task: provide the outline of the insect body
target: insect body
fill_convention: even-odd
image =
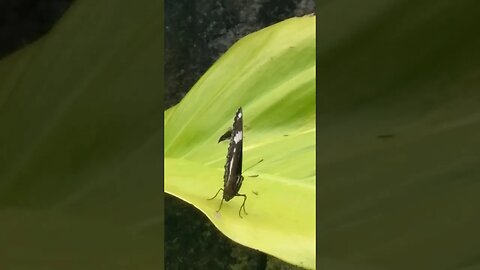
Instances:
[[[219,212],[224,200],[227,202],[233,198],[238,196],[245,197],[239,211],[239,215],[242,219],[241,213],[242,207],[245,214],[247,214],[245,207],[245,202],[248,197],[244,194],[240,194],[238,193],[241,187],[244,177],[242,175],[243,129],[243,118],[242,109],[240,106],[235,115],[232,129],[228,131],[220,137],[219,142],[226,139],[230,136],[230,141],[228,149],[224,175],[224,186],[218,190],[214,197],[210,198],[209,200],[214,199],[220,191],[223,191],[223,197],[219,209],[216,211]]]

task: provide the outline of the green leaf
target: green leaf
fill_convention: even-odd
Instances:
[[[478,12],[480,1],[469,1],[461,5],[452,1],[351,1],[333,1],[318,11],[323,27],[319,28],[318,59],[321,74],[322,98],[318,104],[317,120],[322,129],[318,134],[318,166],[322,180],[318,182],[318,198],[321,203],[318,238],[323,269],[480,269],[479,250],[480,234],[478,233],[480,196],[480,55],[478,51],[480,43]],[[341,20],[337,19],[339,12],[345,13]]]
[[[161,2],[155,1],[104,1],[80,0],[74,2],[67,12],[46,36],[9,56],[0,60],[0,261],[2,268],[21,269],[114,269],[150,269],[163,265],[161,254],[162,241],[161,172],[162,153],[161,124],[163,115],[161,90],[162,83],[162,34]]]
[[[263,251],[291,263],[309,268],[315,268],[315,25],[315,16],[306,16],[287,20],[249,35],[236,43],[202,77],[179,104],[165,112],[165,191],[190,203],[199,209],[227,236],[241,244]],[[235,198],[223,205],[221,211],[216,214],[221,198],[221,194],[214,200],[209,200],[223,184],[223,173],[228,142],[217,143],[219,137],[232,125],[234,115],[238,107],[243,107],[244,123],[244,142],[243,167],[247,168],[261,159],[265,160],[244,174],[245,178],[240,193],[247,194],[246,208],[248,215],[241,219],[238,214],[243,198]],[[254,174],[259,174],[258,178],[248,178]]]

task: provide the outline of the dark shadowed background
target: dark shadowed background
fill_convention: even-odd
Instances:
[[[62,15],[73,0],[48,0],[44,1],[22,0],[0,0],[0,58],[22,47],[38,38],[47,32]]]

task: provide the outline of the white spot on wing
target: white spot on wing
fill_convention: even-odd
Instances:
[[[236,156],[232,156],[232,158],[229,165],[230,165],[229,172],[229,176],[233,175],[232,174],[232,169],[234,161],[234,157]]]
[[[236,185],[238,186],[241,182],[242,180],[240,176],[238,176],[236,180]]]
[[[234,138],[234,142],[237,143],[242,140],[242,131],[239,131],[239,132],[235,134]]]
[[[238,118],[241,118],[242,117],[242,113],[240,111],[238,114]]]

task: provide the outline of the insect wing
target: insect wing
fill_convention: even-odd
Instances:
[[[239,108],[235,116],[227,155],[227,161],[225,166],[224,183],[224,196],[227,201],[237,194],[241,186],[243,179],[241,175],[242,171],[242,167],[243,137],[243,117],[242,110],[243,109]]]
[[[232,130],[231,128],[227,131],[219,138],[218,143],[220,143],[220,142],[231,138]]]

